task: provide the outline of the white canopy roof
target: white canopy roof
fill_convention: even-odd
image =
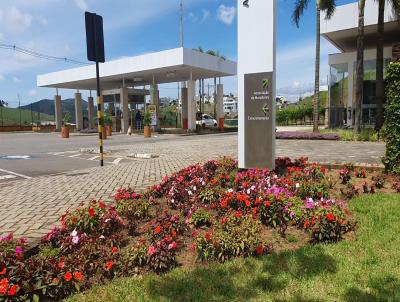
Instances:
[[[154,83],[158,84],[163,83],[179,82],[191,79],[210,78],[236,75],[237,71],[237,63],[187,48],[178,48],[174,49],[119,59],[100,64],[101,89],[111,89],[123,87],[123,82],[128,87],[148,85]],[[96,78],[95,65],[92,65],[40,75],[37,76],[37,87],[65,88],[70,89],[96,90]]]

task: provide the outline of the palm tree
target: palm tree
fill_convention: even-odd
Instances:
[[[336,0],[316,0],[316,12],[317,10],[316,19],[316,48],[315,71],[315,85],[314,89],[313,110],[313,131],[318,133],[319,113],[318,109],[319,101],[320,63],[320,17],[321,11],[325,11],[327,20],[331,18],[335,10],[336,6]],[[296,0],[295,7],[292,17],[293,22],[294,22],[298,28],[300,19],[308,5],[311,0]]]
[[[396,0],[375,0],[379,2],[378,7],[378,31],[377,48],[376,71],[376,98],[377,110],[375,130],[378,131],[381,129],[384,121],[383,111],[384,93],[384,55],[383,53],[384,49],[384,18],[385,6],[386,2],[391,5],[395,13],[400,17],[400,1]]]
[[[354,130],[357,135],[361,132],[362,107],[363,97],[364,71],[364,18],[365,4],[365,0],[358,0],[358,26],[357,49],[357,56],[356,79],[356,89],[355,112],[355,125]]]

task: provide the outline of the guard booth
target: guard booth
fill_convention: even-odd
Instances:
[[[119,129],[125,134],[132,123],[132,113],[146,106],[144,101],[148,96],[151,105],[155,105],[158,115],[160,105],[159,84],[170,83],[181,83],[180,99],[181,107],[181,124],[186,131],[196,131],[196,115],[197,111],[195,97],[196,80],[221,78],[236,75],[238,66],[235,62],[187,48],[178,48],[168,50],[115,60],[100,64],[100,78],[103,97],[105,104],[114,104],[115,124],[115,132]],[[82,97],[80,90],[96,90],[95,66],[91,65],[44,74],[37,76],[37,86],[56,89],[55,104],[56,128],[61,129],[61,97],[58,93],[58,88],[75,90],[75,107],[79,109],[82,105]],[[217,115],[215,119],[224,121],[223,101],[223,85],[220,81],[216,88]],[[81,130],[83,126],[81,110],[76,110],[77,130]],[[94,126],[94,112],[88,112],[89,126]],[[88,97],[89,107],[93,109],[93,98]],[[160,128],[159,120],[157,115],[155,129]]]

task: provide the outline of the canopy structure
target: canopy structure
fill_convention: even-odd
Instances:
[[[183,127],[192,130],[196,128],[196,106],[194,98],[195,94],[195,86],[194,81],[198,79],[218,78],[237,75],[237,66],[235,62],[187,48],[177,48],[168,50],[115,60],[100,64],[100,77],[102,96],[119,95],[113,99],[117,99],[121,104],[122,113],[129,111],[127,103],[136,100],[144,100],[144,95],[150,94],[152,103],[158,107],[159,101],[158,84],[178,82],[186,82],[186,87],[182,88],[182,105]],[[96,79],[95,64],[41,75],[37,75],[37,86],[41,87],[83,90],[96,90]],[[223,115],[223,88],[219,83],[217,98],[221,99],[219,106]],[[57,104],[58,95],[56,99],[56,121],[57,127],[61,127],[61,118],[57,121],[61,110]],[[78,120],[82,119],[80,110],[76,110],[78,131],[82,128],[82,124]],[[129,124],[128,118],[122,121],[122,131],[126,131]],[[80,107],[80,92],[75,93],[76,107]],[[89,127],[93,126],[91,121],[92,117],[89,116]],[[152,86],[149,90],[143,89],[148,85]],[[89,97],[89,103],[94,101]],[[121,114],[123,120],[125,114]]]

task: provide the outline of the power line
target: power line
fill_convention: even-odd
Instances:
[[[21,53],[34,57],[53,61],[62,62],[80,65],[88,65],[91,63],[79,61],[74,59],[70,59],[66,57],[58,57],[45,54],[37,52],[33,50],[28,49],[16,46],[17,45],[1,44],[0,45],[0,49],[12,50]]]

